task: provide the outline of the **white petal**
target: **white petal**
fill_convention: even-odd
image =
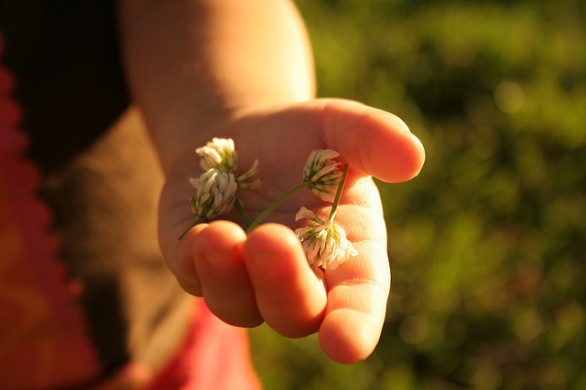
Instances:
[[[302,206],[295,216],[295,221],[298,221],[302,219],[309,219],[311,220],[316,217],[315,213],[307,208]]]

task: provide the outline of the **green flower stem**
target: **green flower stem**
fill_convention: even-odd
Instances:
[[[246,211],[242,202],[237,196],[235,200],[235,205],[241,216],[245,224],[248,226],[253,222],[251,218]],[[195,219],[193,223],[179,236],[178,240],[181,240],[189,231],[189,230],[202,221]]]
[[[200,222],[196,219],[179,237],[178,240],[181,240],[189,231],[192,228]]]
[[[258,217],[254,219],[246,231],[247,233],[256,227],[277,207],[290,197],[304,189],[308,187],[308,182],[304,182],[289,190],[283,194],[277,199],[270,204]]]
[[[243,203],[237,196],[235,200],[235,205],[240,214],[241,217],[244,223],[247,227],[250,226],[253,221],[245,209]]]
[[[346,182],[349,169],[349,165],[346,163],[343,168],[343,173],[342,180],[340,183],[335,196],[329,218],[329,222],[332,222],[334,219],[343,190],[344,187]]]

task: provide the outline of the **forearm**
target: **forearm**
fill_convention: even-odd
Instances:
[[[168,167],[186,146],[193,148],[239,111],[250,107],[301,101],[314,97],[314,86],[311,54],[302,22],[289,0],[176,0],[170,1],[120,0],[120,20],[123,49],[131,92],[142,110],[164,166]]]

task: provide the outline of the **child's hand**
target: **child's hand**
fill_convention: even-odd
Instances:
[[[424,150],[418,139],[409,132],[401,120],[390,114],[352,102],[337,100],[316,100],[289,107],[244,113],[208,137],[196,140],[177,161],[169,175],[162,197],[160,212],[160,242],[169,267],[185,290],[194,295],[204,297],[210,309],[225,322],[239,326],[256,326],[265,321],[277,332],[288,337],[300,337],[319,331],[320,346],[331,359],[349,364],[367,357],[377,345],[384,320],[390,284],[390,272],[387,255],[386,231],[379,193],[369,175],[388,182],[399,182],[411,179],[419,173],[424,160]],[[316,149],[335,149],[350,166],[350,173],[335,220],[346,230],[358,253],[334,270],[316,271],[309,266],[300,243],[291,228],[295,227],[294,216],[301,206],[316,209],[330,207],[307,191],[292,198],[270,215],[271,223],[260,225],[247,236],[241,226],[238,214],[234,212],[221,221],[197,225],[179,242],[178,238],[194,219],[188,201],[194,190],[188,182],[189,177],[198,176],[201,171],[194,149],[205,144],[212,136],[234,138],[242,169],[247,169],[255,159],[259,159],[262,185],[259,189],[239,191],[239,196],[253,218],[277,197],[301,182],[303,166],[310,152]]]

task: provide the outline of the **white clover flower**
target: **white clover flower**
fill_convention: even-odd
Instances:
[[[211,169],[216,169],[220,171],[236,174],[238,173],[238,156],[235,150],[235,145],[233,140],[229,138],[214,138],[204,146],[196,149],[196,153],[201,157],[200,165],[204,171]],[[260,178],[256,177],[259,173],[259,161],[255,160],[252,167],[247,171],[236,178],[238,187],[248,189],[258,188],[260,185]]]
[[[308,225],[294,230],[301,242],[309,263],[312,265],[326,269],[334,269],[347,260],[349,256],[356,256],[358,252],[347,238],[345,230],[340,226],[329,220],[324,220],[319,217],[312,211],[302,206],[296,216],[296,221],[306,219],[309,221]]]
[[[229,138],[214,138],[204,146],[196,149],[196,153],[201,157],[200,165],[204,171],[211,169],[215,169],[236,174],[238,167],[238,158],[233,140]]]
[[[339,166],[340,162],[335,160],[340,154],[332,149],[325,149],[323,150],[316,150],[312,151],[308,158],[304,168],[303,177],[304,182],[308,183],[308,187],[315,195],[321,199],[329,202],[333,202],[337,190],[343,176],[343,173]]]
[[[196,194],[191,197],[190,203],[192,210],[195,215],[196,221],[201,222],[210,221],[218,216],[230,212],[233,208],[236,196],[237,185],[234,173],[224,172],[214,168],[210,168],[198,178],[190,178],[189,182],[196,190]]]

